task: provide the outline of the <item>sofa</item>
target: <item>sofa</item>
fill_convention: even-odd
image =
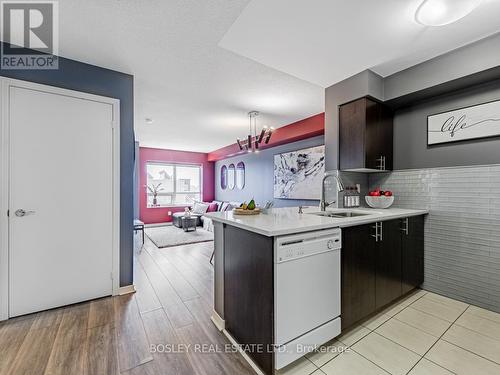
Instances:
[[[191,207],[189,207],[191,217],[197,217],[197,226],[201,226],[208,231],[213,232],[213,223],[211,219],[204,215],[205,213],[210,212],[216,212],[231,211],[234,207],[238,207],[242,204],[238,202],[215,201],[210,202],[197,202]],[[185,215],[185,212],[177,212],[172,215],[172,221],[174,226],[181,228],[182,226],[182,222],[181,218]]]

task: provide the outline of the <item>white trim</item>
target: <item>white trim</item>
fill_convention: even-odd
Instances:
[[[225,320],[221,318],[219,314],[214,310],[212,312],[211,319],[212,321],[219,331],[223,331],[225,328]]]
[[[8,110],[9,105],[8,88],[8,84],[7,80],[1,79],[0,106],[0,321],[8,319],[9,304],[9,286],[8,282],[9,278],[8,233],[8,219],[7,214],[9,203],[9,178],[8,180],[9,172],[8,158],[9,152],[9,141],[8,126],[4,125],[8,123]]]
[[[120,290],[120,172],[120,100],[112,98],[85,93],[31,82],[0,77],[1,88],[0,113],[0,320],[8,319],[9,264],[8,219],[6,214],[9,206],[9,137],[8,133],[9,123],[9,88],[13,86],[81,99],[94,101],[111,105],[113,113],[113,124],[109,124],[113,129],[113,233],[112,256],[112,295],[118,295]]]
[[[121,126],[120,115],[120,101],[117,99],[109,99],[113,109],[113,188],[113,253],[112,267],[113,279],[112,289],[113,291],[113,295],[119,294],[120,284],[120,163],[121,159],[120,152],[120,130]]]
[[[119,287],[117,295],[124,295],[136,292],[135,285],[131,284],[133,285],[123,286],[125,287]]]
[[[264,373],[259,367],[248,355],[241,347],[241,345],[237,343],[237,342],[231,335],[228,331],[224,329],[223,331],[222,331],[231,343],[232,345],[236,347],[238,351],[246,361],[258,375],[265,375]]]

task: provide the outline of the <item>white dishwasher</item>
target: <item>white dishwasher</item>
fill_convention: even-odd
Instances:
[[[341,256],[341,229],[335,228],[286,236],[276,237],[274,249],[274,314],[274,333],[276,349],[275,354],[275,368],[280,369],[306,354],[307,352],[339,335],[341,327],[340,320]]]

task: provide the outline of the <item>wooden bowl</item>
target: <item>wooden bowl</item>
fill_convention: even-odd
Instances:
[[[233,210],[233,214],[240,215],[257,215],[261,213],[261,210],[258,208],[253,209],[255,210],[245,210],[241,208],[234,208]]]

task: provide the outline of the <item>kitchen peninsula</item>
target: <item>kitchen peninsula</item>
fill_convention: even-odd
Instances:
[[[384,210],[364,209],[333,209],[322,212],[317,208],[307,208],[300,214],[297,208],[270,209],[266,214],[250,216],[235,215],[231,212],[219,212],[207,214],[215,223],[214,304],[213,321],[232,341],[245,346],[246,356],[265,374],[271,374],[340,334],[341,330],[347,328],[371,315],[420,285],[423,280],[424,217],[429,211],[393,208]]]

